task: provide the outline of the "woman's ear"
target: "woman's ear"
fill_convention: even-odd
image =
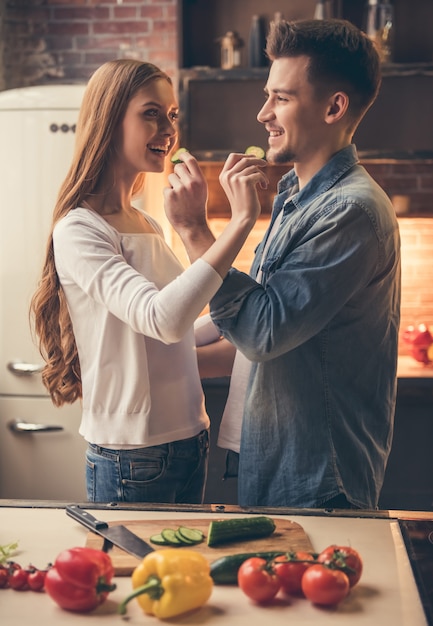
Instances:
[[[326,123],[332,124],[336,122],[341,120],[348,111],[349,103],[349,99],[348,95],[344,92],[336,92],[330,97],[326,114]]]

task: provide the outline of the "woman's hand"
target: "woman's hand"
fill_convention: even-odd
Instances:
[[[218,179],[226,194],[230,204],[232,212],[232,218],[251,219],[255,222],[260,214],[261,210],[257,189],[258,184],[263,189],[267,188],[269,181],[265,174],[261,168],[266,167],[266,161],[256,157],[243,154],[233,153],[228,157]]]
[[[171,186],[164,189],[165,211],[168,219],[175,230],[180,233],[183,229],[200,228],[207,228],[206,217],[206,208],[208,192],[207,183],[198,164],[196,159],[188,152],[184,152],[179,155],[179,159],[183,162],[175,165],[173,173],[168,176],[168,181]]]

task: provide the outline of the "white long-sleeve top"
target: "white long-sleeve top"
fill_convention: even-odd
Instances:
[[[164,240],[161,228],[149,215],[145,216],[158,232],[142,234],[122,234],[112,227],[97,213],[85,208],[78,208],[71,211],[55,225],[53,237],[56,269],[66,297],[79,354],[83,391],[80,432],[88,442],[112,447],[149,446],[191,437],[209,426],[197,364],[193,327],[193,322],[222,283],[221,276],[201,258],[185,270]]]

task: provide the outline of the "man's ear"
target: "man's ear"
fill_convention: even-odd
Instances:
[[[349,103],[349,99],[348,95],[344,92],[336,92],[330,97],[326,114],[326,123],[332,124],[337,122],[341,120],[348,111]]]

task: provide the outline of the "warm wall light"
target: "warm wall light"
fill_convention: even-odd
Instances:
[[[408,348],[403,339],[403,332],[410,326],[417,326],[421,323],[433,328],[433,218],[414,218],[404,217],[399,219],[401,242],[402,272],[401,332],[400,352],[408,355]]]
[[[410,211],[410,204],[411,204],[409,195],[399,194],[395,194],[391,196],[391,200],[394,207],[395,211],[398,216],[407,215]]]

